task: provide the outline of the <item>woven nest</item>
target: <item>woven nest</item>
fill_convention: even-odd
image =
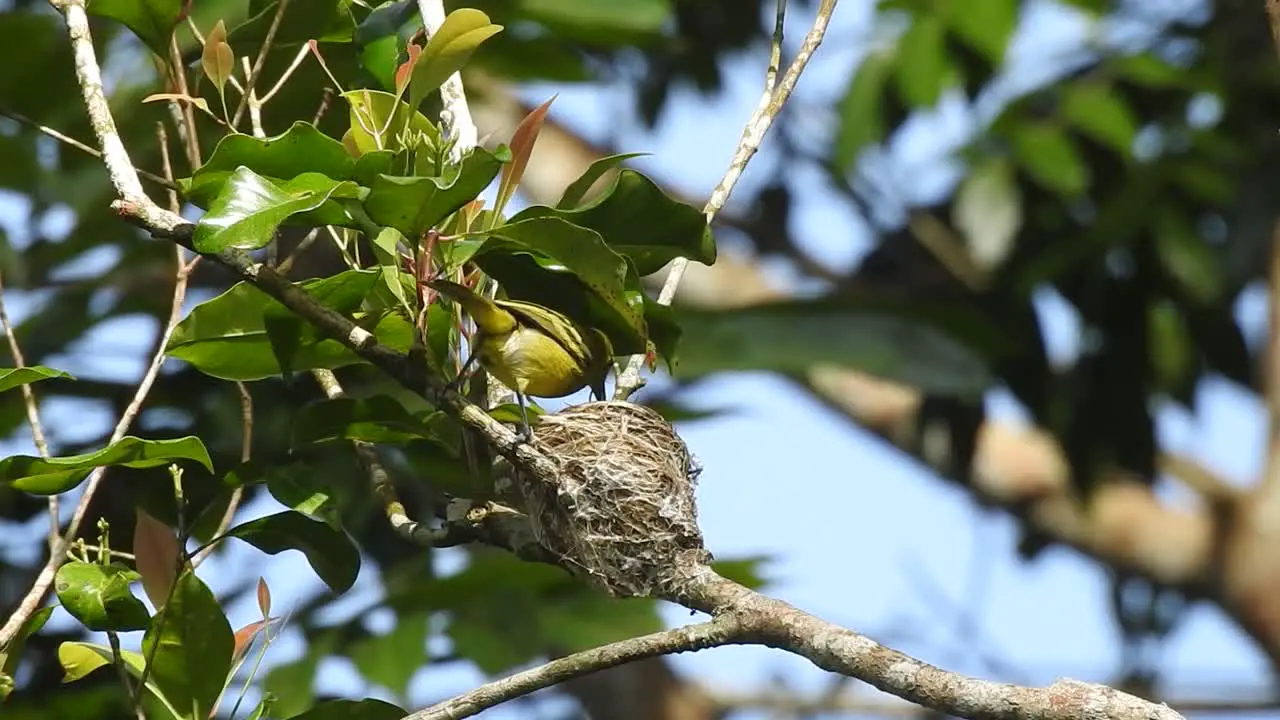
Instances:
[[[698,472],[684,443],[666,420],[650,408],[622,402],[600,402],[574,406],[541,418],[535,433],[537,446],[558,462],[561,471],[555,483],[526,478],[518,482],[537,540],[579,575],[618,597],[653,597],[675,587],[678,579],[710,562],[697,522],[694,487]]]

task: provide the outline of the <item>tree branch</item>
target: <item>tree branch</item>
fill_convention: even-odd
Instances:
[[[557,659],[533,669],[491,682],[462,695],[406,716],[402,720],[460,720],[509,701],[581,676],[646,658],[703,649],[731,644],[741,631],[733,617],[722,617],[706,622],[650,634],[617,642]]]
[[[956,715],[975,718],[1030,718],[1041,720],[1089,718],[1178,718],[1176,713],[1111,689],[1065,681],[1043,690],[987,682],[938,669],[727,580],[707,568],[699,568],[668,598],[713,615],[711,623],[639,638],[556,661],[446,703],[439,717],[466,717],[468,707],[480,709],[590,671],[653,655],[738,642],[753,642],[800,654],[823,668],[863,680],[902,697]],[[475,406],[407,362],[407,358],[379,343],[372,334],[323,305],[268,267],[254,262],[242,253],[219,253],[213,257],[413,390],[429,394],[468,425],[482,432],[498,451],[519,468],[551,483],[559,476],[556,464]],[[154,235],[189,242],[192,225],[170,211],[157,207],[144,193],[116,131],[102,89],[82,0],[62,0],[59,5],[66,16],[86,104],[120,199],[113,205],[124,215],[144,224]],[[137,409],[164,357],[159,351],[116,432],[121,435]],[[175,301],[166,337],[181,313],[181,302]],[[15,615],[6,625],[22,626],[26,616]],[[98,470],[84,497],[91,495],[101,474]],[[185,272],[179,272],[179,288],[185,288]],[[835,0],[824,1],[828,14]],[[78,514],[88,505],[83,497]]]
[[[779,0],[764,91],[760,103],[746,124],[741,138],[724,176],[712,192],[703,209],[706,219],[709,224],[725,204],[749,162],[758,150],[775,119],[785,105],[813,54],[821,43],[838,0],[821,0],[813,25],[779,83],[777,77],[780,61],[786,0]],[[644,361],[644,355],[635,355],[630,358],[616,381],[614,400],[625,400],[643,385],[640,371]],[[660,305],[670,305],[689,263],[688,258],[680,257],[672,261],[657,300]]]

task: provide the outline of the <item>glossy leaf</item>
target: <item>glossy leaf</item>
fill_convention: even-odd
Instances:
[[[214,594],[191,570],[179,575],[167,605],[153,620],[142,641],[143,657],[152,657],[150,676],[163,696],[188,719],[201,720],[209,716],[229,674],[234,647],[234,634]]]
[[[322,522],[315,521],[298,512],[285,511],[236,526],[228,531],[226,535],[242,539],[268,554],[274,555],[286,550],[297,550],[303,553],[319,577],[336,593],[344,593],[354,583],[360,566],[360,557],[350,538],[342,531]]]
[[[11,456],[0,461],[0,481],[22,491],[40,495],[50,495],[62,493],[76,486],[95,468],[101,466],[121,466],[133,468],[152,468],[184,460],[195,461],[212,472],[212,462],[202,442],[194,436],[165,440],[147,440],[128,436],[98,451],[72,456],[45,458],[21,455]]]
[[[1070,84],[1064,89],[1061,98],[1062,116],[1075,126],[1082,133],[1128,157],[1132,153],[1134,140],[1138,130],[1138,121],[1133,111],[1117,88],[1097,82],[1079,81]]]
[[[910,26],[899,41],[897,57],[896,76],[899,92],[905,103],[912,107],[932,107],[940,100],[948,72],[948,61],[945,54],[945,27],[941,18],[936,13],[915,14]]]
[[[182,549],[175,534],[168,526],[151,516],[142,509],[137,508],[133,541],[133,551],[137,570],[141,577],[144,590],[155,608],[162,609],[177,577],[182,555]]]
[[[531,218],[559,217],[575,225],[596,231],[610,248],[631,258],[640,276],[655,273],[676,257],[685,257],[708,265],[714,263],[716,256],[715,238],[703,214],[695,208],[671,198],[649,178],[631,169],[621,169],[611,189],[594,202],[573,210],[565,210],[543,206],[532,206],[512,217],[509,224],[514,225]]]
[[[693,378],[719,371],[773,371],[787,374],[804,373],[819,365],[838,366],[893,380],[943,395],[978,396],[993,383],[985,353],[979,349],[992,341],[985,331],[980,337],[959,336],[920,316],[925,312],[867,302],[816,300],[775,303],[719,312],[682,311],[679,315],[684,332],[676,377]]]
[[[646,155],[648,153],[636,152],[611,155],[595,160],[582,175],[568,186],[564,192],[556,208],[562,210],[569,210],[578,209],[590,189],[608,172],[618,167],[627,160]],[[611,184],[604,192],[613,188]]]
[[[410,106],[416,109],[427,95],[438,88],[453,74],[461,70],[476,49],[486,40],[502,30],[502,26],[493,24],[484,12],[470,8],[460,8],[449,13],[440,27],[428,41],[414,67],[410,83]]]
[[[183,0],[94,0],[87,4],[87,11],[91,14],[116,20],[127,27],[136,35],[157,55],[167,59],[170,38],[176,26],[187,15]]]
[[[206,374],[226,380],[257,380],[280,375],[281,367],[267,333],[265,318],[269,315],[276,319],[293,318],[293,325],[278,321],[272,328],[278,334],[292,331],[297,337],[290,365],[294,371],[318,368],[335,369],[363,361],[335,339],[328,339],[267,295],[248,283],[238,283],[226,292],[196,307],[175,329],[166,348],[168,355],[188,362]],[[329,277],[300,283],[301,287],[328,307],[343,313],[356,311],[379,277],[377,270],[351,270]],[[411,327],[406,320],[393,313],[382,317],[372,329],[379,341],[401,350],[407,350],[411,342]],[[361,323],[372,324],[371,318],[361,318]]]
[[[853,75],[849,86],[839,104],[839,125],[836,131],[833,155],[840,168],[851,169],[863,148],[884,138],[885,128],[884,93],[895,66],[897,56],[894,51],[879,51],[866,56]]]
[[[20,368],[0,368],[0,393],[20,386],[37,382],[44,380],[58,378],[75,379],[72,375],[63,371],[43,366],[29,366]]]
[[[292,716],[289,720],[399,720],[407,715],[406,711],[396,706],[381,700],[367,698],[362,700],[349,700],[345,699],[327,700],[316,703],[314,707],[299,714]]]
[[[320,468],[310,463],[299,461],[282,464],[269,464],[252,461],[239,466],[223,479],[223,487],[232,488],[255,484],[265,484],[273,498],[283,505],[338,528],[338,505],[329,480]]]
[[[54,588],[60,603],[69,613],[88,629],[94,631],[132,631],[144,629],[150,617],[146,607],[130,590],[130,583],[139,579],[139,574],[124,566],[72,561],[61,566],[56,574]]]
[[[1088,182],[1088,171],[1072,141],[1062,129],[1056,125],[1041,123],[1024,123],[1016,126],[1012,133],[1013,146],[1020,164],[1034,179],[1049,189],[1070,196],[1078,195],[1086,189]]]
[[[419,417],[412,414],[393,398],[383,395],[377,395],[366,398],[354,398],[346,397],[320,401],[304,407],[294,418],[292,443],[295,448],[311,443],[339,440],[359,440],[380,444],[400,444],[434,437],[433,421],[443,419],[437,416]]]
[[[317,210],[331,198],[358,198],[360,189],[353,183],[335,181],[318,173],[305,173],[279,186],[242,166],[233,172],[198,223],[193,238],[193,246],[198,252],[215,253],[230,249],[252,250],[264,247],[272,241],[279,226],[293,215]]]
[[[373,184],[364,205],[369,217],[382,226],[394,227],[407,237],[417,237],[478,196],[499,173],[502,163],[495,155],[482,148],[475,148],[463,161],[460,171],[450,172],[448,177],[402,177],[391,175],[379,175]]]
[[[1013,249],[1015,240],[1023,222],[1020,191],[1009,163],[1004,158],[992,157],[979,164],[961,184],[952,207],[952,220],[955,227],[963,233],[969,254],[980,268],[988,271],[998,267]]]
[[[185,197],[199,207],[208,208],[232,173],[242,166],[258,175],[282,181],[292,179],[305,173],[317,173],[337,181],[356,179],[356,163],[339,141],[325,135],[309,122],[296,121],[282,134],[265,138],[239,133],[225,135],[218,143],[208,160],[189,177],[178,180]]]

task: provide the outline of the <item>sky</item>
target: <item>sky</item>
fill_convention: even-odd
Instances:
[[[1108,605],[1107,577],[1096,565],[1065,549],[1052,549],[1030,564],[1016,559],[1016,527],[1004,514],[979,509],[966,494],[778,379],[765,374],[743,373],[712,378],[689,392],[690,404],[727,413],[678,427],[703,468],[697,501],[707,546],[720,558],[767,556],[768,592],[824,618],[848,626],[951,670],[1024,683],[1046,684],[1061,676],[1106,682],[1119,669],[1120,653]],[[523,91],[534,102],[559,92],[551,116],[594,140],[608,140],[628,151],[650,152],[636,166],[693,197],[706,195],[719,180],[762,87],[764,47],[728,61],[725,93],[712,99],[679,89],[653,132],[618,114],[631,100],[622,86],[536,86]],[[1219,611],[1204,606],[1195,608],[1163,649],[1159,663],[1171,696],[1201,699],[1266,697],[1266,661]],[[1157,422],[1163,447],[1193,456],[1234,482],[1247,483],[1262,470],[1264,413],[1255,398],[1224,383],[1209,381],[1201,388],[1198,416],[1162,407]],[[972,114],[952,99],[917,120],[867,160],[904,199],[920,199],[949,191],[959,172],[945,155],[978,127]],[[1046,79],[1084,42],[1140,42],[1135,27],[1094,30],[1047,2],[1033,2],[1010,51],[1010,76],[978,106],[984,118],[1009,94]],[[713,688],[742,692],[782,683],[803,693],[821,693],[832,677],[778,650],[724,648],[673,657],[674,665]],[[869,247],[865,226],[813,176],[799,172],[791,181],[801,192],[792,230],[814,257],[838,270],[850,268]],[[871,32],[869,3],[844,0],[793,102],[820,108],[842,92]],[[138,377],[151,332],[131,317],[101,325],[70,354],[49,362],[80,376]],[[215,589],[249,558],[272,586],[277,608],[286,608],[320,586],[299,554],[270,557],[239,547],[205,564]],[[45,424],[66,440],[93,436],[114,419],[94,407],[51,401],[44,405]],[[1078,345],[1079,323],[1065,303],[1048,293],[1038,298],[1053,359],[1070,359]],[[422,669],[415,680],[410,703],[421,705],[484,681],[479,672],[451,667]],[[333,609],[334,617],[350,616],[378,599],[377,570],[366,564],[355,589]],[[386,697],[356,679],[343,659],[325,662],[320,681],[329,690]],[[1265,332],[1265,296],[1255,291],[1242,297],[1239,314],[1253,340]],[[768,138],[735,195],[748,198],[753,185],[767,178],[772,144]],[[1022,422],[1024,414],[1006,394],[997,391],[988,398],[989,411],[1007,421]],[[796,9],[788,19],[787,47],[793,51],[811,21],[811,10]],[[302,647],[287,633],[268,655],[267,664],[292,660]],[[15,320],[34,310],[38,296],[6,296]],[[248,602],[228,608],[234,628],[254,620],[257,610]],[[0,204],[0,221],[19,239],[11,197]],[[244,509],[245,519],[279,510],[266,498]],[[668,606],[662,615],[671,626],[690,622],[689,612]],[[1199,2],[1161,3],[1163,13],[1195,13]],[[831,131],[835,119],[815,114],[812,131],[818,138]],[[4,453],[33,451],[26,438],[0,446]],[[100,255],[82,260],[80,272],[92,272],[109,258]],[[783,268],[773,268],[776,281],[785,287],[796,279]],[[484,717],[523,718],[521,711],[496,710]],[[370,625],[384,631],[388,617],[373,612]],[[458,556],[442,553],[441,564],[457,567]],[[71,622],[60,610],[54,622]]]

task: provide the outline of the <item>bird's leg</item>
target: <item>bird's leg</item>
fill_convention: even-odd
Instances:
[[[524,442],[530,442],[533,437],[531,427],[528,420],[525,397],[523,392],[517,392],[516,394],[521,414],[522,424],[519,434]]]
[[[462,367],[453,381],[448,384],[448,389],[455,391],[460,391],[461,386],[467,377],[467,373],[470,367],[476,360],[478,356],[478,350],[472,349]]]

